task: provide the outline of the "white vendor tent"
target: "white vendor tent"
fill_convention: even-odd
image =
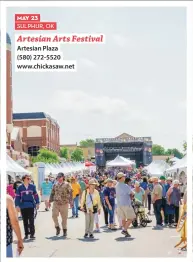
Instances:
[[[26,169],[25,169],[14,161],[8,154],[6,157],[6,171],[7,175],[9,175],[13,178],[15,178],[16,175],[31,174],[31,172]]]
[[[115,159],[107,163],[107,167],[127,167],[131,166],[135,164],[134,162],[123,157],[118,155]]]
[[[185,172],[186,174],[187,164],[187,155],[186,155],[181,159],[180,159],[171,167],[167,169],[167,173],[178,173]]]
[[[151,176],[154,176],[159,177],[164,174],[169,167],[169,163],[168,165],[164,160],[156,160],[151,163],[151,164],[144,168]]]
[[[21,173],[26,174],[30,174],[31,172],[26,169],[25,169],[14,161],[11,157],[10,158],[8,154],[6,157],[6,171],[8,172]]]
[[[77,172],[83,172],[83,171],[85,168],[84,163],[78,162],[64,162],[60,164],[45,164],[45,174],[46,176],[51,175],[55,177],[57,176],[57,174],[61,172],[65,174],[66,175],[72,175]]]

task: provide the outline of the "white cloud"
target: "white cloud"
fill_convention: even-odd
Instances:
[[[96,66],[96,63],[94,62],[89,59],[85,58],[81,58],[79,62],[82,67],[82,65],[88,67],[92,67],[92,68]]]
[[[187,102],[185,101],[181,101],[178,103],[178,107],[181,109],[182,109],[186,110],[187,106]]]
[[[88,94],[84,92],[76,90],[74,91],[61,91],[63,90],[56,92],[55,95],[54,100],[58,102],[53,105],[59,109],[64,111],[68,111],[76,113],[90,113],[97,114],[116,115],[120,113],[127,112],[129,111],[128,105],[124,100],[120,99],[112,98],[107,96]]]
[[[117,45],[121,47],[125,47],[128,43],[128,41],[127,37],[121,36],[123,35],[114,34],[113,37],[114,41]]]

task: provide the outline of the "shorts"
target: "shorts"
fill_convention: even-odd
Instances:
[[[13,251],[12,244],[11,244],[7,246],[6,249],[6,256],[7,258],[12,257],[13,257]]]
[[[133,207],[125,206],[121,206],[117,208],[118,216],[123,220],[134,220],[136,217],[135,213],[133,209]]]
[[[45,201],[49,201],[50,195],[42,195],[41,197],[41,201],[44,202]]]
[[[100,214],[96,213],[94,215],[94,220],[95,224],[98,224],[99,222],[99,215]]]

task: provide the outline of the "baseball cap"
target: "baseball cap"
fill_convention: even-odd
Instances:
[[[64,174],[60,172],[59,174],[58,172],[57,178],[65,177],[64,176]]]
[[[179,185],[180,184],[179,180],[174,180],[173,183],[173,185]]]
[[[165,176],[160,176],[160,180],[166,180]]]
[[[117,175],[117,178],[120,179],[123,177],[127,177],[126,176],[123,172],[119,172]]]

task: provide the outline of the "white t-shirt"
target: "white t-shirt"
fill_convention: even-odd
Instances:
[[[87,194],[86,201],[86,205],[88,209],[92,208],[93,206],[93,204],[91,198],[93,199],[93,194]]]

